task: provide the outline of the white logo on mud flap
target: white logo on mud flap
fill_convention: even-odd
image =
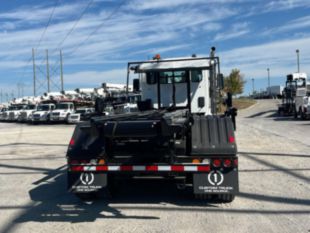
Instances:
[[[92,173],[81,173],[80,178],[80,182],[81,180],[82,184],[87,185],[91,185],[94,181],[94,174]]]
[[[219,171],[211,171],[208,176],[208,180],[211,185],[215,185],[218,186],[222,184],[224,180],[224,178],[223,174]]]

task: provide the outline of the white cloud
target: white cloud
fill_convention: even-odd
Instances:
[[[93,13],[89,13],[82,18],[75,29],[62,46],[65,59],[68,64],[76,64],[91,63],[96,64],[101,63],[106,60],[123,60],[125,55],[133,51],[138,51],[145,50],[147,46],[151,52],[161,47],[164,52],[173,50],[172,44],[184,44],[184,35],[198,36],[194,31],[209,30],[216,30],[221,27],[219,21],[236,14],[236,11],[223,7],[216,9],[211,8],[207,11],[201,11],[198,9],[181,9],[177,11],[165,12],[150,14],[145,14],[129,13],[121,10],[109,20],[105,21],[106,16],[111,12],[104,10],[97,14]],[[0,54],[1,62],[0,67],[4,67],[11,61],[10,69],[15,64],[17,68],[23,65],[19,62],[22,57],[26,58],[31,56],[31,48],[36,46],[38,39],[41,35],[44,28],[33,27],[28,29],[16,30],[1,34]],[[58,44],[72,26],[74,24],[71,15],[78,5],[74,5],[67,15],[68,19],[56,22],[50,25],[40,46],[42,49],[37,51],[38,55],[43,54],[45,48],[49,48],[52,56],[53,48],[57,48]],[[0,17],[9,17],[13,18],[19,15],[20,19],[24,19],[28,17],[27,15],[34,15],[34,19],[43,20],[43,13],[47,13],[40,7],[36,7],[35,10],[29,8],[17,11],[18,13],[12,14],[0,13]],[[86,39],[90,33],[100,25],[105,20],[103,27],[90,37],[86,44],[79,44]],[[55,12],[62,12],[70,6],[65,5],[56,9]],[[69,54],[79,46],[80,46],[74,54]]]
[[[214,41],[222,41],[231,39],[236,38],[237,38],[244,35],[249,33],[250,31],[249,26],[247,22],[242,22],[244,23],[239,23],[233,24],[230,30],[220,33],[216,34],[214,38]]]
[[[73,84],[76,88],[79,87],[85,87],[89,86],[93,87],[97,85],[99,87],[100,87],[102,83],[106,82],[107,83],[117,83],[121,84],[122,83],[126,84],[126,73],[127,75],[126,69],[112,69],[114,70],[104,71],[89,71],[77,72],[69,74],[64,74],[64,78],[66,85],[72,86]]]
[[[48,19],[54,7],[53,5],[48,6],[44,5],[41,5],[37,6],[28,7],[30,6],[24,6],[9,12],[1,12],[0,15],[0,19],[5,20],[14,20],[15,22],[20,20],[26,24],[30,24],[43,22],[47,22]],[[64,19],[74,15],[78,12],[85,7],[85,3],[71,3],[73,4],[68,4],[58,5],[55,9],[53,17],[53,19],[57,20],[58,19]]]
[[[304,7],[310,7],[310,2],[306,0],[278,0],[276,1],[271,1],[266,4],[265,7],[264,7],[267,12],[274,11],[288,10],[290,9]]]
[[[270,35],[270,34],[274,35],[278,33],[285,32],[293,31],[299,29],[305,28],[309,28],[310,26],[310,16],[306,16],[304,17],[298,18],[290,21],[281,26],[267,30],[264,33],[263,31],[263,35]]]
[[[298,48],[300,51],[301,70],[310,74],[310,67],[304,65],[310,62],[310,37],[306,38],[290,40],[284,40],[272,42],[254,46],[243,47],[220,53],[219,55],[222,61],[222,67],[225,73],[229,73],[232,68],[239,68],[244,73],[247,78],[261,78],[266,76],[266,69],[270,68],[272,75],[278,77],[284,77],[285,75],[296,71],[296,49]]]

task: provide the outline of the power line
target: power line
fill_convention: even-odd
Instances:
[[[80,21],[81,19],[90,7],[94,1],[95,0],[90,0],[79,16],[77,17],[73,25],[69,31],[67,33],[63,39],[58,43],[56,47],[57,47],[56,49],[51,52],[51,54],[52,54],[59,49],[60,49],[60,48],[67,39],[72,32],[73,32]],[[56,65],[52,68],[54,72],[55,68],[55,67],[59,64],[54,64]],[[43,63],[44,59],[41,61],[41,65]]]
[[[36,47],[37,50],[41,44],[42,41],[48,28],[50,24],[56,8],[60,1],[61,0],[56,0],[56,2],[49,17],[48,21],[43,32],[44,33],[42,33],[37,46]],[[22,73],[21,77],[19,78],[19,82],[24,78],[26,70],[28,65],[31,61],[32,60],[32,56],[31,55],[29,59],[28,57],[28,59],[25,64],[26,64]]]
[[[61,46],[66,40],[68,37],[74,30],[81,19],[87,11],[94,1],[95,0],[90,0],[89,2],[80,15],[76,20],[72,27],[68,32],[60,43],[58,43],[56,51],[57,50],[61,47]]]
[[[101,24],[96,27],[95,30],[92,31],[87,37],[87,38],[80,43],[72,50],[74,51],[71,51],[70,55],[73,55],[88,39],[89,41],[89,38],[97,32],[106,22],[108,20],[115,14],[119,11],[119,10],[124,4],[127,0],[123,0],[111,13],[111,14],[106,17]]]
[[[53,8],[47,23],[47,25],[46,25],[44,30],[42,34],[41,35],[40,39],[37,46],[36,45],[36,49],[38,49],[44,37],[48,27],[49,27],[50,24],[56,8],[59,3],[59,0],[56,0],[56,2]]]
[[[56,49],[52,51],[51,55],[52,54],[57,50],[60,49],[63,44],[67,39],[72,32],[74,31],[81,19],[85,14],[92,4],[93,4],[94,0],[90,0],[79,16],[77,17],[73,25],[70,30],[69,30],[65,36],[58,44]],[[58,64],[58,63],[54,65],[52,69],[55,70],[55,68]]]

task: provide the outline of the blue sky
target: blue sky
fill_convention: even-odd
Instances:
[[[100,86],[102,82],[124,83],[126,72],[126,62],[134,60],[144,60],[159,52],[162,57],[188,56],[192,54],[207,55],[211,46],[215,46],[222,62],[222,72],[227,75],[234,68],[239,68],[247,81],[245,92],[251,91],[251,79],[254,78],[256,89],[265,88],[267,84],[267,67],[270,67],[271,85],[284,83],[286,74],[297,71],[295,49],[300,49],[301,70],[310,74],[310,1],[302,0],[280,0],[276,1],[252,0],[155,0],[151,1],[143,0],[52,0],[48,1],[36,0],[2,1],[0,11],[0,88],[3,93],[13,91],[17,96],[17,83],[24,83],[24,93],[30,95],[32,91],[32,65],[31,59],[32,48],[35,48],[38,78],[40,83],[39,93],[47,92],[44,80],[46,70],[44,56],[48,48],[52,78],[52,89],[56,91],[59,78],[59,48],[63,51],[65,88],[69,89]],[[51,15],[50,23],[45,32],[44,31]]]

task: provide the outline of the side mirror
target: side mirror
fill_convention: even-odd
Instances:
[[[226,105],[229,109],[230,108],[233,106],[232,100],[233,102],[232,98],[232,94],[229,92],[227,94]]]
[[[222,73],[218,74],[218,78],[217,76],[218,81],[218,85],[220,89],[224,89],[224,75]]]
[[[133,91],[135,92],[139,92],[140,90],[140,83],[139,79],[133,79]]]

